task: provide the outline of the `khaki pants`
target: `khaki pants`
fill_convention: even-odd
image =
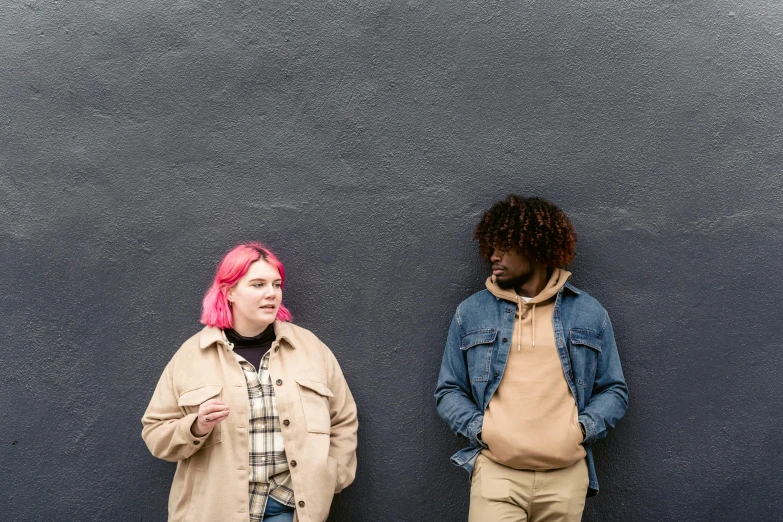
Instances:
[[[567,468],[545,471],[532,471],[516,470],[496,463],[479,453],[473,472],[470,499],[469,522],[577,522],[581,520],[588,486],[588,474],[586,460],[582,459],[575,464]]]

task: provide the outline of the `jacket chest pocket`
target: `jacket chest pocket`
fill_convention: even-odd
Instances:
[[[299,387],[299,393],[308,432],[313,433],[318,433],[329,434],[331,430],[331,423],[329,411],[329,398],[334,396],[328,387],[321,382],[303,379],[297,379],[296,381]]]
[[[200,405],[210,399],[219,399],[222,391],[222,386],[218,385],[207,385],[183,392],[179,397],[178,402],[178,406],[184,410],[186,414],[197,413]],[[221,426],[224,422],[220,422],[214,426],[210,435],[204,443],[205,447],[221,442]]]
[[[591,390],[594,381],[597,365],[597,360],[601,353],[601,340],[598,334],[590,330],[573,328],[569,332],[571,362],[574,373],[574,379],[577,384]]]
[[[480,382],[489,380],[491,365],[492,347],[497,337],[497,329],[482,329],[466,333],[462,338],[460,347],[466,357],[468,370],[471,382]]]

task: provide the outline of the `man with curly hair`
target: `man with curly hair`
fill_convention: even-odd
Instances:
[[[470,445],[452,456],[452,461],[472,473],[469,522],[522,521],[581,521],[585,498],[599,492],[591,445],[605,435],[627,411],[628,394],[608,313],[595,299],[567,282],[571,274],[563,268],[575,257],[576,236],[571,222],[557,206],[543,199],[511,195],[489,208],[476,228],[474,238],[478,240],[481,256],[491,263],[492,274],[486,281],[486,288],[459,304],[449,330],[435,395],[438,412],[456,434],[465,437]]]

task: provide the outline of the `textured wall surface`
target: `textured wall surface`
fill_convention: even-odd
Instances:
[[[580,237],[574,282],[598,298],[612,315],[631,393],[631,409],[617,429],[595,447],[602,492],[587,504],[585,521],[782,521],[783,352],[779,345],[783,280],[781,198],[783,159],[783,3],[771,0],[657,2],[643,1],[450,2],[104,1],[8,0],[0,3],[0,292],[2,352],[0,359],[0,511],[4,520],[163,520],[174,465],[152,458],[140,438],[140,419],[163,367],[181,342],[198,329],[200,300],[221,254],[239,240],[260,239],[277,251],[289,270],[284,299],[300,324],[316,332],[337,354],[361,410],[358,482],[335,499],[330,521],[459,521],[467,518],[468,476],[448,462],[461,443],[438,419],[432,395],[448,324],[457,303],[481,287],[487,272],[470,237],[481,211],[510,192],[549,197],[570,213]]]

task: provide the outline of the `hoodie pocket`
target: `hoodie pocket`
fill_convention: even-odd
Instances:
[[[491,365],[492,347],[497,337],[498,329],[481,329],[464,334],[461,340],[461,350],[466,353],[468,371],[471,382],[484,382],[489,380]]]
[[[299,386],[299,391],[300,397],[308,432],[315,433],[329,434],[331,430],[331,423],[329,411],[329,398],[334,396],[328,387],[323,383],[310,380],[300,379],[296,381]]]

